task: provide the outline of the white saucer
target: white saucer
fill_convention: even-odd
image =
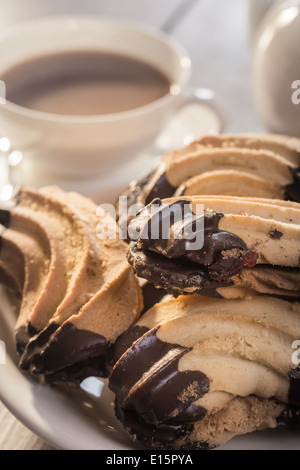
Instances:
[[[38,383],[31,376],[23,374],[18,368],[17,363],[13,330],[15,322],[15,315],[4,291],[0,289],[0,340],[5,341],[6,347],[6,364],[0,364],[0,398],[8,409],[28,428],[57,449],[74,450],[137,450],[142,448],[132,443],[120,424],[115,418],[112,404],[114,395],[108,390],[106,382],[93,378],[89,384],[93,394],[84,390],[77,392],[65,391]],[[218,449],[222,450],[300,450],[300,444],[299,435],[285,430],[276,429],[272,431],[259,432],[233,439],[228,443]]]
[[[191,104],[179,111],[175,115],[166,128],[158,137],[153,147],[134,157],[117,168],[103,174],[97,174],[91,178],[81,177],[64,178],[58,175],[54,176],[42,174],[36,174],[33,167],[26,164],[26,161],[22,163],[17,176],[19,183],[36,188],[49,185],[57,185],[67,191],[75,191],[93,199],[98,203],[114,203],[119,194],[125,189],[131,180],[144,176],[157,164],[165,152],[181,147],[205,134],[219,134],[222,124],[218,116],[208,106],[197,104]]]

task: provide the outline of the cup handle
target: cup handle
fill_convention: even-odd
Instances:
[[[218,134],[223,132],[227,121],[226,117],[225,108],[222,103],[213,90],[205,88],[193,88],[187,90],[182,96],[175,109],[173,116],[175,120],[171,119],[156,140],[153,150],[158,157],[165,153],[169,152],[186,145],[205,134]],[[202,108],[206,106],[207,110],[203,115],[199,116],[194,110],[188,111],[184,119],[175,119],[185,109],[190,105],[198,105]],[[205,126],[201,126],[205,119]]]
[[[179,103],[178,110],[182,109],[187,106],[191,104],[197,104],[201,106],[205,106],[211,110],[215,114],[216,120],[218,123],[218,129],[216,129],[219,133],[223,132],[226,123],[226,119],[224,107],[220,100],[212,89],[204,88],[195,88],[187,91],[185,95],[183,95],[182,99]]]

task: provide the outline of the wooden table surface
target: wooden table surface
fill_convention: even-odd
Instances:
[[[174,36],[184,45],[190,54],[193,62],[193,73],[191,79],[191,85],[212,88],[222,100],[227,111],[227,125],[225,130],[229,132],[254,132],[263,130],[260,124],[254,107],[251,90],[251,49],[248,37],[248,0],[200,0],[197,4],[173,31]],[[181,0],[104,0],[75,0],[71,2],[67,0],[54,0],[50,2],[46,0],[10,0],[10,2],[0,0],[0,24],[1,28],[11,23],[27,18],[46,14],[90,12],[140,20],[158,26],[163,25],[177,6],[181,4]],[[0,403],[0,450],[51,450],[50,446],[24,426]]]

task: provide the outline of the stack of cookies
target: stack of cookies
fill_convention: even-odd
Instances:
[[[96,205],[84,197],[55,188],[36,190],[22,187],[13,210],[0,210],[0,282],[13,290],[21,300],[16,329],[16,339],[20,368],[42,378],[48,383],[65,383],[76,387],[88,376],[106,377],[115,397],[116,415],[132,439],[151,449],[211,449],[236,436],[262,429],[300,425],[300,368],[296,349],[300,335],[300,141],[294,138],[269,135],[222,135],[204,137],[177,151],[165,155],[157,168],[140,181],[133,181],[122,195],[127,201],[127,207],[140,207],[137,213],[119,211],[118,222],[126,241],[98,236],[105,224],[100,224]]]
[[[300,396],[300,369],[295,358],[295,341],[300,339],[300,153],[300,140],[278,136],[234,136],[224,135],[205,137],[180,150],[166,155],[158,168],[140,182],[133,182],[125,193],[129,204],[145,204],[131,221],[128,232],[130,241],[126,257],[137,275],[169,295],[147,311],[138,322],[120,337],[111,352],[111,370],[109,383],[116,396],[116,413],[131,436],[149,448],[183,449],[216,447],[237,435],[280,426],[299,426]],[[199,249],[191,249],[191,242],[202,233],[202,243]],[[125,217],[120,214],[120,225],[125,228]],[[167,230],[162,231],[166,219],[171,221]]]

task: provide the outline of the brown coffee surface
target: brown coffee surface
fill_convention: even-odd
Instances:
[[[146,62],[127,56],[114,53],[97,51],[69,51],[60,53],[38,57],[22,62],[2,74],[0,78],[6,85],[6,96],[7,100],[30,109],[51,113],[70,115],[91,115],[115,113],[130,110],[150,103],[169,93],[171,84],[168,78],[158,69]]]

